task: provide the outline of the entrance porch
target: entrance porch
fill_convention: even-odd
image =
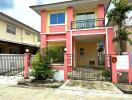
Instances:
[[[104,35],[102,34],[100,35],[93,35],[81,36],[77,36],[73,37],[74,44],[73,47],[74,45],[73,50],[73,65],[74,69],[76,67],[104,67],[105,63],[105,50]]]

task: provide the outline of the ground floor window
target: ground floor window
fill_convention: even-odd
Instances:
[[[54,64],[56,63],[58,64],[62,63],[63,65],[64,61],[64,50],[65,46],[52,46],[48,48],[52,49],[53,56],[52,60],[53,62],[51,63],[55,63]]]

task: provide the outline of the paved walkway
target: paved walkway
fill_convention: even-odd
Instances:
[[[22,79],[24,77],[22,75],[10,76],[4,76],[0,75],[0,85],[17,85],[18,80]]]
[[[105,90],[105,92],[97,90],[83,90],[68,88],[70,89],[66,88],[55,89],[43,88],[37,88],[14,86],[0,85],[0,100],[76,100],[74,99],[79,100],[132,100],[132,95],[129,95],[121,93],[116,93],[106,92]]]

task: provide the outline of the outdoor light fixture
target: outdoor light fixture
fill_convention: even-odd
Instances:
[[[64,52],[68,51],[67,50],[67,48],[64,48]]]
[[[26,53],[30,52],[29,51],[29,49],[26,49]]]

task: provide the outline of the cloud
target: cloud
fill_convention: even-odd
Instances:
[[[69,0],[37,0],[37,3],[40,4],[46,4],[59,2],[66,1],[71,1]]]
[[[14,7],[14,3],[13,0],[0,0],[0,9],[6,9],[13,8]]]

